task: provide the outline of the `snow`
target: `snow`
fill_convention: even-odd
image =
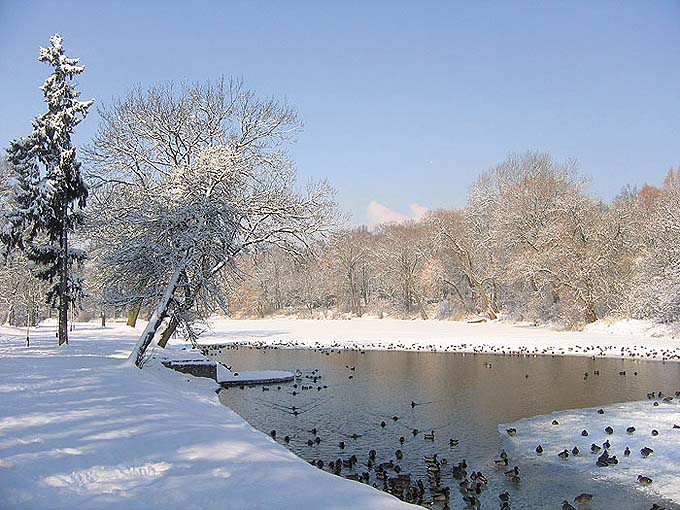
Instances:
[[[617,404],[602,407],[604,414],[598,414],[598,408],[569,410],[525,419],[512,423],[499,425],[498,429],[510,458],[518,456],[535,459],[539,463],[590,474],[594,478],[607,480],[626,485],[680,503],[680,429],[672,428],[676,424],[680,425],[680,403],[675,399],[669,403],[661,403],[655,408],[652,400]],[[598,467],[595,463],[601,451],[596,454],[590,453],[590,444],[595,443],[600,446],[608,439],[611,444],[609,455],[615,455],[620,463],[606,467]],[[571,450],[577,445],[581,454],[562,460],[557,454],[565,449]],[[645,488],[636,482],[639,474],[653,478],[653,483]],[[655,451],[644,459],[640,451],[645,446]],[[505,431],[512,427],[517,429],[516,436],[510,437]],[[545,451],[539,458],[536,453],[535,448],[540,444]],[[610,435],[603,430],[610,425],[615,432]],[[623,456],[625,447],[630,447],[631,456]],[[625,431],[631,426],[637,428],[631,435]],[[659,432],[658,437],[651,434],[652,428]],[[584,437],[580,434],[585,429],[590,434]],[[552,420],[557,420],[558,425],[553,425]]]
[[[276,382],[289,381],[294,378],[294,374],[290,372],[274,370],[252,371],[232,372],[220,364],[217,364],[217,382],[220,383],[232,384],[237,383],[250,384],[260,382]]]
[[[47,508],[54,509],[218,509],[223,508],[256,509],[270,508],[285,509],[314,508],[402,509],[416,508],[363,484],[331,475],[307,464],[218,402],[214,381],[188,376],[162,367],[158,358],[149,360],[142,371],[122,361],[130,353],[140,332],[122,325],[101,328],[92,324],[76,324],[68,347],[57,348],[53,327],[42,327],[31,331],[31,348],[25,348],[25,329],[0,328],[0,505],[3,510]]]
[[[380,319],[369,317],[349,320],[308,320],[281,318],[257,320],[235,320],[216,318],[212,321],[212,329],[199,339],[204,344],[235,343],[242,342],[261,345],[300,347],[334,347],[372,349],[416,350],[421,349],[458,352],[520,353],[529,354],[598,356],[655,359],[680,359],[680,341],[670,336],[649,336],[648,331],[658,332],[651,323],[629,321],[611,324],[599,323],[583,331],[557,331],[528,324],[517,324],[501,321],[470,323],[453,321]]]
[[[162,367],[161,360],[202,360],[200,353],[173,339],[169,349],[155,352],[142,371],[125,362],[145,324],[135,330],[118,323],[105,328],[90,323],[77,324],[68,347],[57,348],[53,324],[31,330],[31,347],[26,349],[24,329],[0,328],[0,499],[3,510],[43,508],[58,509],[264,508],[385,509],[414,508],[368,486],[331,475],[307,464],[218,402],[215,382],[204,378],[194,378]],[[276,319],[255,321],[215,320],[203,343],[245,342],[287,346],[446,350],[618,356],[678,357],[678,341],[670,336],[655,338],[636,333],[631,325],[624,334],[603,326],[580,332],[558,332],[527,325],[498,322],[477,324],[366,318],[336,321]],[[648,402],[607,407],[605,416],[616,432],[611,439],[621,462],[618,467],[604,468],[606,477],[624,477],[627,484],[639,469],[656,480],[649,489],[677,501],[680,495],[670,482],[671,474],[680,472],[677,443],[680,430],[671,429],[673,420],[680,423],[679,404],[662,404],[654,409]],[[562,435],[545,434],[547,416],[520,423],[513,448],[530,456],[539,437],[543,441],[545,462],[556,462],[556,452],[564,448],[604,441],[603,424],[587,410],[556,413]],[[591,470],[600,477],[588,452],[579,459],[569,459],[564,466]],[[648,459],[638,458],[642,442],[656,450]],[[629,459],[622,459],[623,437],[634,453]],[[592,427],[592,436],[579,440],[581,427]],[[639,431],[628,438],[623,429],[633,423]],[[654,426],[661,432],[656,439],[648,434]]]

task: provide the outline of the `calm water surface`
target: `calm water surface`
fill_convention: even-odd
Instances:
[[[435,453],[449,462],[443,470],[442,484],[451,487],[450,509],[465,508],[456,480],[451,477],[451,466],[466,458],[470,470],[481,470],[489,479],[489,486],[481,496],[482,508],[500,508],[498,494],[506,490],[511,492],[511,509],[561,508],[561,501],[585,492],[595,494],[594,501],[579,508],[648,510],[654,501],[632,487],[613,486],[558,466],[550,468],[530,462],[510,459],[510,465],[519,464],[522,471],[521,484],[511,484],[493,462],[501,448],[497,424],[554,411],[644,399],[647,392],[661,390],[668,394],[680,388],[680,364],[579,357],[533,357],[385,351],[319,351],[296,349],[262,349],[240,347],[225,349],[216,357],[236,371],[263,369],[301,370],[305,377],[295,383],[241,389],[236,387],[221,391],[219,399],[262,432],[276,431],[276,440],[307,461],[346,459],[353,454],[360,460],[355,470],[343,469],[343,475],[367,471],[366,463],[370,449],[376,449],[378,462],[395,460],[403,472],[426,481],[426,465],[421,458]],[[423,433],[435,431],[434,441],[424,439]],[[394,459],[397,448],[403,451],[403,460]],[[456,438],[460,444],[451,448],[449,438]],[[666,504],[666,508],[678,510],[680,506]],[[307,445],[318,436],[322,442]],[[342,440],[346,446],[343,451],[338,445]],[[371,470],[371,483],[377,483]]]

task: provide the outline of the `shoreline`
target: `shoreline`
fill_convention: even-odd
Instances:
[[[211,322],[211,329],[199,338],[199,345],[242,344],[267,347],[416,351],[532,356],[536,355],[604,357],[643,361],[680,361],[680,340],[666,336],[657,337],[637,333],[625,334],[612,331],[619,323],[614,324],[612,330],[598,325],[599,329],[579,331],[555,331],[545,327],[499,321],[480,323],[470,323],[455,321],[434,321],[363,318],[348,320],[321,320],[278,318],[273,319],[237,320],[217,318]]]

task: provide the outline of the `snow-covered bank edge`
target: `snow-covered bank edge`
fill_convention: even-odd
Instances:
[[[201,344],[244,344],[300,348],[328,348],[382,350],[401,350],[530,355],[562,355],[606,357],[667,361],[680,359],[680,340],[669,336],[653,336],[661,331],[649,322],[621,321],[612,324],[598,323],[583,331],[556,331],[543,327],[499,321],[476,323],[450,321],[418,320],[405,321],[392,319],[362,318],[350,320],[310,320],[281,318],[256,320],[238,320],[214,318],[209,329],[201,338]]]
[[[219,403],[216,394],[217,384],[209,379],[195,378],[161,367],[160,357],[150,358],[142,371],[122,363],[135,341],[137,331],[117,325],[103,329],[91,324],[77,324],[67,348],[56,348],[53,328],[39,328],[31,332],[31,347],[25,347],[25,330],[0,327],[0,499],[3,509],[49,508],[54,509],[162,509],[183,507],[200,509],[243,508],[327,508],[405,509],[414,507],[363,484],[337,477],[311,466],[245,422],[241,417]],[[172,347],[162,358],[173,358]]]
[[[680,427],[680,408],[677,397],[670,402],[665,402],[661,399],[615,404],[602,407],[567,410],[528,418],[498,426],[502,445],[512,459],[519,458],[557,469],[572,470],[587,474],[594,479],[600,479],[640,490],[676,503],[680,503]],[[596,465],[597,458],[603,453],[605,440],[610,442],[609,455],[616,456],[618,463],[602,467]],[[639,474],[653,479],[651,485],[642,485],[637,480]],[[640,450],[646,447],[654,450],[647,458],[643,457]],[[591,452],[592,443],[603,448],[595,453]],[[566,449],[569,455],[564,459],[557,455]],[[508,435],[507,429],[515,429],[517,433],[513,436]],[[539,444],[544,449],[539,456],[536,451]],[[607,426],[614,430],[611,434],[604,430]],[[623,454],[626,447],[630,449],[630,455]],[[632,433],[627,432],[628,427],[636,427]],[[572,452],[575,446],[579,450],[577,456]],[[652,435],[652,430],[658,431],[658,435]],[[583,435],[584,429],[589,435]]]

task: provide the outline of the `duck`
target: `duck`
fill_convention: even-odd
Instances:
[[[590,449],[592,453],[596,453],[600,451],[601,449],[602,448],[598,445],[594,443],[592,445],[591,443]]]
[[[640,451],[640,453],[643,458],[647,458],[654,450],[650,448],[645,446]]]
[[[597,413],[602,415],[606,413],[605,412],[604,409],[601,408],[597,410]]]
[[[537,455],[541,455],[543,452],[544,451],[542,446],[539,444],[536,448],[535,450],[537,454]]]
[[[395,456],[397,460],[401,460],[403,457],[403,452],[399,449],[398,448],[395,452]]]
[[[592,501],[593,497],[593,495],[588,493],[582,493],[574,498],[574,502],[579,503],[584,503]]]
[[[599,467],[605,467],[609,466],[609,456],[606,450],[597,458],[596,465]]]
[[[588,432],[585,428],[581,433],[581,436],[586,437],[590,434]]]
[[[500,466],[507,466],[508,464],[508,457],[507,453],[503,450],[500,454],[500,459],[495,459],[494,461],[495,465]]]
[[[555,426],[558,425],[559,425],[559,424],[558,420],[554,419],[553,419],[551,423],[551,424]]]
[[[562,505],[562,510],[575,510],[577,509],[566,500],[563,500]]]
[[[505,472],[504,475],[507,477],[519,476],[520,472],[520,470],[518,466],[514,466],[512,469]]]
[[[575,447],[572,450],[572,455],[576,456],[580,454],[580,451],[577,446],[573,446]]]
[[[624,450],[624,456],[629,456],[631,453],[631,451],[629,447],[627,446]]]
[[[651,435],[656,437],[657,436],[659,435],[659,432],[655,429],[654,428],[651,432]]]
[[[604,447],[602,448],[609,449],[611,446],[611,442],[610,444],[609,440],[605,440],[605,441],[602,446]]]
[[[564,449],[564,450],[559,453],[558,452],[558,457],[559,457],[564,460],[565,460],[569,457],[569,453],[567,449]]]
[[[635,431],[637,429],[633,426],[629,426],[631,427],[627,427],[626,432],[629,434],[633,434]]]
[[[425,433],[423,437],[424,437],[425,440],[429,440],[434,441],[434,437],[435,433],[434,430],[430,430],[432,431],[428,434],[429,433]]]
[[[516,435],[517,431],[516,428],[509,428],[507,429],[506,430],[507,434],[512,437]]]
[[[424,456],[423,459],[425,463],[430,464],[435,464],[438,462],[437,458],[437,454],[435,454],[431,456]]]
[[[405,440],[404,436],[400,436],[399,440],[400,444],[404,444]]]
[[[459,440],[452,438],[449,441],[449,443],[450,447],[454,447],[459,445]]]
[[[608,426],[604,429],[606,433],[610,435],[613,434],[614,431],[612,427],[610,426]]]
[[[651,478],[640,474],[639,476],[638,474],[637,480],[640,484],[645,485],[650,485],[653,481]]]

